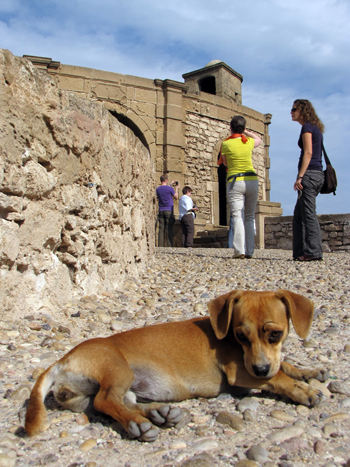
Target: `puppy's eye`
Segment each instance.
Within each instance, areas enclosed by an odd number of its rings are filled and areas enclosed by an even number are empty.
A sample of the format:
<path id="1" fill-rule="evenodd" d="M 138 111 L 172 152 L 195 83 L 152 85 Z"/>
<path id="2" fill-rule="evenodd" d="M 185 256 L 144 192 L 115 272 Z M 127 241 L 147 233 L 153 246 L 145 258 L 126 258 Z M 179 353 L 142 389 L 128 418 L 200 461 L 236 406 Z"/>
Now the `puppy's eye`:
<path id="1" fill-rule="evenodd" d="M 279 342 L 282 336 L 283 332 L 281 331 L 272 331 L 269 337 L 269 343 L 275 343 Z"/>
<path id="2" fill-rule="evenodd" d="M 236 334 L 236 338 L 242 343 L 244 344 L 249 343 L 249 341 L 247 337 L 245 336 L 243 332 L 237 332 Z"/>

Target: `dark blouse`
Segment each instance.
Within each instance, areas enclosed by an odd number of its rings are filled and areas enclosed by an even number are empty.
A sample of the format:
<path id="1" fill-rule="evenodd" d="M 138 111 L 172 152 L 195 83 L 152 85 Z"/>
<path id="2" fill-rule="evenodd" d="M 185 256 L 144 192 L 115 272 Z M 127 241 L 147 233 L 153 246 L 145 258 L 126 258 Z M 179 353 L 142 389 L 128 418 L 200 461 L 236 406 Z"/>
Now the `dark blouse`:
<path id="1" fill-rule="evenodd" d="M 321 171 L 323 170 L 322 161 L 322 148 L 323 136 L 321 132 L 316 125 L 309 123 L 304 123 L 302 127 L 298 143 L 298 145 L 301 149 L 301 152 L 298 165 L 298 169 L 300 169 L 304 152 L 303 146 L 302 135 L 305 133 L 312 133 L 312 157 L 309 164 L 307 170 L 316 170 Z"/>

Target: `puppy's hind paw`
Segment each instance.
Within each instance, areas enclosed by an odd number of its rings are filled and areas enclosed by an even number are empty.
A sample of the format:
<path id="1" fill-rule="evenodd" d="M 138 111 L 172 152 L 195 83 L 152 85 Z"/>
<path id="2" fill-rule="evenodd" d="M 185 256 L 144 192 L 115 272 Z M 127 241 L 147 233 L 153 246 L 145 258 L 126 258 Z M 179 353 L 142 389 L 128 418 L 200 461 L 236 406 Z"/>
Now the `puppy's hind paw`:
<path id="1" fill-rule="evenodd" d="M 138 424 L 132 420 L 129 424 L 128 434 L 131 439 L 137 438 L 141 441 L 152 442 L 156 440 L 158 436 L 159 430 L 150 423 L 149 422 L 145 422 Z"/>
<path id="2" fill-rule="evenodd" d="M 176 407 L 172 408 L 166 405 L 161 407 L 158 409 L 152 409 L 150 412 L 150 418 L 152 422 L 159 426 L 165 427 L 167 428 L 175 426 L 182 418 L 183 415 L 181 409 Z"/>

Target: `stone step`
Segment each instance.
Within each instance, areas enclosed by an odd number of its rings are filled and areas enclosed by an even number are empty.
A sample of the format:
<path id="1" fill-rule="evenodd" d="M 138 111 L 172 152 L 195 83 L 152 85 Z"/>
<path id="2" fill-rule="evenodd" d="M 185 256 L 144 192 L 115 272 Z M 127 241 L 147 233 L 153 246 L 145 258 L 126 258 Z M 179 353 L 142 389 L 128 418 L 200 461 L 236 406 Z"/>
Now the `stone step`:
<path id="1" fill-rule="evenodd" d="M 208 229 L 201 231 L 197 231 L 194 240 L 194 248 L 226 248 L 228 239 L 228 232 L 229 228 L 225 226 L 217 226 L 212 229 Z"/>

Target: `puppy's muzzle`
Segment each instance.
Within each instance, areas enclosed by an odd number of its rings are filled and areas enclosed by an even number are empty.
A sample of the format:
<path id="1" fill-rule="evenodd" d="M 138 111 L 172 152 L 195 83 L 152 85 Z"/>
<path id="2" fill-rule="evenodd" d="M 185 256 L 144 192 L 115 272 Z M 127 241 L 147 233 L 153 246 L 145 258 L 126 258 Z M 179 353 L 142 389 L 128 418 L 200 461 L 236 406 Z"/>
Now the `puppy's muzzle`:
<path id="1" fill-rule="evenodd" d="M 266 365 L 262 365 L 260 366 L 254 365 L 252 366 L 254 374 L 258 377 L 267 377 L 268 373 L 269 374 L 271 367 L 270 363 Z"/>

